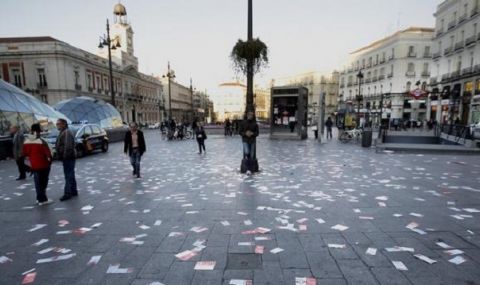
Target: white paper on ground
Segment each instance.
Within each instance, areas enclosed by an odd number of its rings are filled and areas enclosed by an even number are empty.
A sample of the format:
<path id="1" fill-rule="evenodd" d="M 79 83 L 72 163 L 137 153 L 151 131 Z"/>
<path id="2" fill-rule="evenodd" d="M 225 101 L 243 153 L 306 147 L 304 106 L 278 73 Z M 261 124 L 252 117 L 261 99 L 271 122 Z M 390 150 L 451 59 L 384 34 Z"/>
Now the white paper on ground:
<path id="1" fill-rule="evenodd" d="M 331 248 L 344 248 L 347 246 L 344 244 L 328 244 L 328 247 Z"/>
<path id="2" fill-rule="evenodd" d="M 376 255 L 377 249 L 375 248 L 371 248 L 369 247 L 366 252 L 366 254 L 371 255 Z"/>
<path id="3" fill-rule="evenodd" d="M 230 226 L 230 223 L 227 221 L 221 221 L 221 224 L 224 226 Z"/>
<path id="4" fill-rule="evenodd" d="M 0 256 L 0 264 L 3 264 L 7 262 L 11 262 L 13 260 L 5 256 Z"/>
<path id="5" fill-rule="evenodd" d="M 120 268 L 120 265 L 118 264 L 114 265 L 110 265 L 108 268 L 106 273 L 113 274 L 122 274 L 131 273 L 133 272 L 133 268 Z"/>
<path id="6" fill-rule="evenodd" d="M 253 281 L 251 280 L 232 279 L 231 279 L 229 283 L 229 285 L 253 285 Z"/>
<path id="7" fill-rule="evenodd" d="M 316 280 L 315 278 L 307 277 L 296 277 L 295 280 L 295 285 L 316 285 Z"/>
<path id="8" fill-rule="evenodd" d="M 160 220 L 156 220 L 154 224 L 154 226 L 160 226 L 162 223 L 162 221 Z"/>
<path id="9" fill-rule="evenodd" d="M 451 249 L 452 247 L 447 244 L 443 242 L 437 242 L 436 244 L 440 247 L 444 248 L 445 249 Z"/>
<path id="10" fill-rule="evenodd" d="M 195 265 L 194 270 L 213 270 L 216 264 L 216 261 L 198 261 Z"/>
<path id="11" fill-rule="evenodd" d="M 273 254 L 276 254 L 281 252 L 285 250 L 283 249 L 278 247 L 276 248 L 275 248 L 269 251 Z"/>
<path id="12" fill-rule="evenodd" d="M 402 263 L 404 262 L 398 261 L 392 261 L 393 264 L 397 270 L 406 271 L 409 269 Z"/>
<path id="13" fill-rule="evenodd" d="M 37 242 L 31 245 L 35 246 L 39 246 L 49 241 L 49 239 L 42 239 Z"/>
<path id="14" fill-rule="evenodd" d="M 92 256 L 88 263 L 86 264 L 89 266 L 98 264 L 98 263 L 100 260 L 102 256 L 100 255 L 96 255 L 98 256 Z"/>
<path id="15" fill-rule="evenodd" d="M 40 229 L 47 226 L 46 224 L 36 224 L 33 228 L 29 229 L 28 232 L 32 232 Z"/>
<path id="16" fill-rule="evenodd" d="M 193 251 L 189 250 L 185 250 L 187 251 L 184 251 L 175 255 L 178 259 L 185 261 L 188 260 L 197 255 L 197 253 Z"/>
<path id="17" fill-rule="evenodd" d="M 324 224 L 325 222 L 323 219 L 319 218 L 317 218 L 316 221 L 320 224 Z"/>
<path id="18" fill-rule="evenodd" d="M 394 246 L 396 247 L 386 248 L 385 249 L 386 251 L 391 252 L 414 252 L 414 249 L 412 248 L 406 247 Z"/>
<path id="19" fill-rule="evenodd" d="M 75 253 L 71 253 L 73 254 L 62 255 L 49 258 L 41 259 L 37 260 L 37 264 L 52 262 L 57 261 L 66 260 L 71 258 L 77 255 Z"/>
<path id="20" fill-rule="evenodd" d="M 453 250 L 449 250 L 443 251 L 447 254 L 451 256 L 455 255 L 459 255 L 465 253 L 461 250 L 457 249 L 451 249 Z"/>
<path id="21" fill-rule="evenodd" d="M 414 256 L 419 259 L 427 263 L 432 264 L 436 263 L 437 261 L 430 258 L 424 255 L 420 254 L 415 254 Z"/>
<path id="22" fill-rule="evenodd" d="M 457 265 L 464 263 L 467 260 L 465 259 L 461 256 L 457 256 L 453 258 L 448 261 Z"/>
<path id="23" fill-rule="evenodd" d="M 348 229 L 349 227 L 342 225 L 338 224 L 336 225 L 331 227 L 331 229 L 337 230 L 340 231 L 344 231 Z"/>

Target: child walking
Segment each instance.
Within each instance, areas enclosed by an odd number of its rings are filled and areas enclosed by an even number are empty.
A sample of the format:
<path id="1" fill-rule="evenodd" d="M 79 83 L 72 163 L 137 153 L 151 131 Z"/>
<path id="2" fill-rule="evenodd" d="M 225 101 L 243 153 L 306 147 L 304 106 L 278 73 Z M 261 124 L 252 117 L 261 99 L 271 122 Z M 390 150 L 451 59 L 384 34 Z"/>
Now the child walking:
<path id="1" fill-rule="evenodd" d="M 204 130 L 203 125 L 202 123 L 198 123 L 195 133 L 199 149 L 199 154 L 202 154 L 202 148 L 204 153 L 206 153 L 205 145 L 204 142 L 207 138 L 206 134 Z"/>

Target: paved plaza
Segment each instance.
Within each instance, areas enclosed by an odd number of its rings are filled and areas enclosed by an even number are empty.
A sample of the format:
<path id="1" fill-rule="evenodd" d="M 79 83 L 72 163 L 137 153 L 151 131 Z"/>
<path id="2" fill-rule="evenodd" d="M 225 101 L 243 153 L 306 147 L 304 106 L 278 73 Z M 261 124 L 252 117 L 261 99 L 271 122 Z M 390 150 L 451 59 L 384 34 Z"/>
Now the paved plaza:
<path id="1" fill-rule="evenodd" d="M 352 144 L 340 144 L 335 140 L 320 145 L 311 139 L 304 141 L 272 141 L 262 135 L 257 142 L 261 173 L 251 176 L 239 174 L 241 146 L 239 137 L 210 136 L 206 143 L 207 155 L 198 155 L 195 141 L 170 142 L 161 140 L 157 132 L 146 132 L 147 151 L 142 163 L 143 179 L 134 179 L 121 143 L 112 144 L 108 153 L 99 153 L 77 160 L 77 179 L 80 197 L 64 202 L 57 201 L 63 193 L 63 175 L 60 163 L 54 163 L 47 195 L 56 202 L 46 206 L 36 206 L 33 178 L 21 182 L 15 181 L 17 172 L 13 161 L 0 161 L 0 284 L 94 284 L 176 285 L 283 284 L 480 284 L 480 156 L 460 155 L 381 153 Z"/>

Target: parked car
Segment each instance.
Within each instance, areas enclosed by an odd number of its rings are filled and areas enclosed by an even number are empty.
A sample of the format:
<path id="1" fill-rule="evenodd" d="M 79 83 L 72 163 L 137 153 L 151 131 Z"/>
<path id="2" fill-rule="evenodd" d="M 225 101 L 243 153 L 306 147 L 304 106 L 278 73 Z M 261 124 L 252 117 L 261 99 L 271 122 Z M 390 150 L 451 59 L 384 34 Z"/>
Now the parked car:
<path id="1" fill-rule="evenodd" d="M 93 152 L 97 150 L 101 150 L 103 152 L 107 152 L 109 147 L 109 140 L 106 131 L 96 124 L 74 124 L 69 126 L 69 130 L 74 134 L 75 139 L 75 143 L 76 153 L 77 157 L 82 157 Z M 59 133 L 58 130 L 55 129 L 44 135 L 45 140 L 47 141 L 52 151 L 54 158 L 56 157 L 55 145 L 57 137 Z"/>
<path id="2" fill-rule="evenodd" d="M 160 123 L 158 122 L 153 124 L 148 125 L 148 128 L 151 129 L 156 129 L 160 128 Z"/>

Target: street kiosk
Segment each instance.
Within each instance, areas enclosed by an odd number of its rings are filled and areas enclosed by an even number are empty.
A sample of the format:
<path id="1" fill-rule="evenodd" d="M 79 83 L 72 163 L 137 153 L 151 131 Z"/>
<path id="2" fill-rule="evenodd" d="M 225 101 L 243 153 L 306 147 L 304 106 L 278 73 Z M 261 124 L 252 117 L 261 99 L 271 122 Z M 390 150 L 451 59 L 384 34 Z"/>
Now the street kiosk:
<path id="1" fill-rule="evenodd" d="M 271 90 L 271 118 L 270 139 L 307 139 L 307 122 L 308 100 L 308 89 L 300 86 L 284 86 L 282 87 L 273 87 Z"/>

